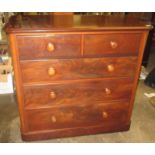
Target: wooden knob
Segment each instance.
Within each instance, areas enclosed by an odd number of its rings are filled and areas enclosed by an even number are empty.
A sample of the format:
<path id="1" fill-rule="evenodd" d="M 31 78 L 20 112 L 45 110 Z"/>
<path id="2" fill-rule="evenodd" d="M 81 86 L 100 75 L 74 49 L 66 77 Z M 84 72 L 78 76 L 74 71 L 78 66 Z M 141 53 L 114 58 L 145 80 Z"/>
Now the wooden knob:
<path id="1" fill-rule="evenodd" d="M 56 121 L 57 121 L 55 116 L 52 116 L 51 119 L 54 124 Z"/>
<path id="2" fill-rule="evenodd" d="M 111 41 L 110 44 L 113 49 L 117 47 L 118 45 L 115 41 Z"/>
<path id="3" fill-rule="evenodd" d="M 48 75 L 50 76 L 54 76 L 56 73 L 55 69 L 52 67 L 51 66 L 48 70 Z"/>
<path id="4" fill-rule="evenodd" d="M 107 118 L 108 117 L 108 113 L 104 111 L 102 114 L 103 116 L 103 118 Z"/>
<path id="5" fill-rule="evenodd" d="M 50 91 L 50 95 L 51 99 L 55 99 L 56 98 L 56 94 L 53 90 L 51 93 Z"/>
<path id="6" fill-rule="evenodd" d="M 114 70 L 114 66 L 110 64 L 111 65 L 107 65 L 107 68 L 109 72 L 113 72 Z"/>
<path id="7" fill-rule="evenodd" d="M 54 44 L 50 43 L 48 43 L 47 48 L 48 52 L 50 52 L 54 51 L 55 47 L 54 48 Z"/>
<path id="8" fill-rule="evenodd" d="M 111 94 L 111 90 L 109 88 L 105 88 L 105 92 L 107 95 Z"/>

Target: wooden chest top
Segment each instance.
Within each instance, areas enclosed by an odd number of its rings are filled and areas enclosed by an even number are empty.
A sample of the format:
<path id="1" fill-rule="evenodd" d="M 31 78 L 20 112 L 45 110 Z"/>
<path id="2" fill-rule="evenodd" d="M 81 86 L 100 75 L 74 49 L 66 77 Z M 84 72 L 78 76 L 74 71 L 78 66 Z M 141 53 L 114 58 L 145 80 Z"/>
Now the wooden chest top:
<path id="1" fill-rule="evenodd" d="M 100 30 L 98 31 L 105 30 L 123 30 L 121 29 L 128 30 L 126 29 L 135 30 L 140 30 L 149 29 L 153 27 L 147 22 L 141 20 L 137 18 L 133 18 L 124 16 L 109 16 L 81 15 L 45 15 L 27 16 L 23 16 L 17 15 L 19 16 L 13 16 L 8 23 L 5 28 L 7 33 L 8 31 L 9 33 L 16 32 L 41 32 L 62 31 L 89 31 L 89 30 L 93 31 Z"/>

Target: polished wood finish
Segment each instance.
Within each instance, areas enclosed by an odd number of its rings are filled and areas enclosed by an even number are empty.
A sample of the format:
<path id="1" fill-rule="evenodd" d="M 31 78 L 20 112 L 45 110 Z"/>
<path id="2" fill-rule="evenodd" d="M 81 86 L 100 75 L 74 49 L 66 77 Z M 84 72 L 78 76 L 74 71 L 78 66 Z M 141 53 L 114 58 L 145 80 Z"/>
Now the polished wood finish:
<path id="1" fill-rule="evenodd" d="M 49 67 L 48 72 L 48 76 L 54 76 L 56 73 L 55 69 L 53 67 Z M 37 71 L 37 70 L 36 69 L 36 71 Z"/>
<path id="2" fill-rule="evenodd" d="M 41 34 L 43 35 L 24 36 L 17 36 L 17 37 L 19 52 L 20 59 L 34 59 L 44 58 L 63 57 L 61 56 L 67 57 L 72 56 L 76 56 L 80 55 L 80 47 L 81 39 L 80 35 L 68 34 Z"/>
<path id="3" fill-rule="evenodd" d="M 97 55 L 102 56 L 102 55 L 106 56 L 108 55 L 112 56 L 117 55 L 137 55 L 138 53 L 139 46 L 141 35 L 141 33 L 129 33 L 119 34 L 111 33 L 113 34 L 108 34 L 100 35 L 102 34 L 92 35 L 85 35 L 84 38 L 84 55 L 88 56 L 89 55 Z"/>
<path id="4" fill-rule="evenodd" d="M 93 102 L 94 104 L 97 103 L 106 103 L 107 101 L 120 100 L 130 100 L 133 84 L 132 86 L 133 80 L 126 78 L 112 78 L 114 79 L 93 80 L 77 82 L 73 81 L 74 82 L 65 83 L 59 84 L 61 83 L 55 84 L 57 83 L 44 85 L 24 86 L 25 109 L 46 108 L 56 106 L 67 106 L 72 105 L 89 104 Z"/>
<path id="5" fill-rule="evenodd" d="M 106 16 L 98 15 L 100 16 L 92 15 L 87 15 L 89 16 L 83 15 L 52 15 L 54 16 L 43 15 L 30 16 L 28 15 L 23 16 L 19 15 L 17 16 L 13 16 L 8 23 L 5 28 L 6 32 L 11 33 L 32 33 L 37 32 L 35 33 L 44 32 L 73 32 L 81 32 L 81 31 L 85 32 L 89 31 L 93 32 L 97 32 L 113 30 L 138 30 L 148 30 L 153 27 L 148 23 L 137 18 L 120 16 Z"/>
<path id="6" fill-rule="evenodd" d="M 56 49 L 55 48 L 54 44 L 53 44 L 49 42 L 47 46 L 47 50 L 48 52 L 52 52 Z"/>
<path id="7" fill-rule="evenodd" d="M 127 102 L 122 102 L 124 103 L 119 102 L 121 103 L 114 103 L 100 104 L 84 105 L 86 104 L 72 106 L 68 107 L 57 107 L 50 109 L 45 109 L 33 110 L 27 111 L 26 117 L 28 125 L 28 131 L 48 130 L 53 129 L 58 129 L 73 128 L 85 126 L 92 126 L 104 124 L 105 126 L 109 124 L 116 123 L 123 123 L 125 122 L 127 118 L 127 114 L 128 104 Z"/>
<path id="8" fill-rule="evenodd" d="M 13 60 L 15 75 L 17 94 L 21 124 L 21 132 L 23 140 L 36 140 L 61 137 L 73 136 L 106 132 L 123 131 L 128 130 L 130 126 L 130 120 L 132 112 L 141 63 L 146 41 L 151 25 L 135 18 L 127 17 L 97 16 L 65 16 L 53 15 L 51 16 L 15 16 L 11 18 L 9 22 L 5 27 L 6 32 L 8 33 Z"/>
<path id="9" fill-rule="evenodd" d="M 125 131 L 129 130 L 130 126 L 130 122 L 128 123 L 121 123 L 117 122 L 116 124 L 115 122 L 112 124 L 107 124 L 106 126 L 103 124 L 95 126 L 80 127 L 72 128 L 57 129 L 49 130 L 44 130 L 29 132 L 22 133 L 22 139 L 26 141 L 30 141 L 39 140 L 41 139 L 44 140 L 48 139 L 53 138 L 76 136 L 86 135 L 102 133 L 104 132 L 104 133 Z"/>
<path id="10" fill-rule="evenodd" d="M 132 78 L 135 73 L 136 66 L 137 62 L 137 58 L 135 57 L 124 57 L 120 58 L 94 58 L 88 59 L 90 58 L 78 59 L 56 59 L 52 60 L 36 61 L 24 61 L 20 62 L 21 64 L 22 74 L 22 78 L 24 83 L 43 82 L 47 82 L 59 80 L 64 80 L 85 79 L 95 78 L 110 77 L 114 77 L 112 76 L 119 77 L 126 77 L 128 76 Z"/>

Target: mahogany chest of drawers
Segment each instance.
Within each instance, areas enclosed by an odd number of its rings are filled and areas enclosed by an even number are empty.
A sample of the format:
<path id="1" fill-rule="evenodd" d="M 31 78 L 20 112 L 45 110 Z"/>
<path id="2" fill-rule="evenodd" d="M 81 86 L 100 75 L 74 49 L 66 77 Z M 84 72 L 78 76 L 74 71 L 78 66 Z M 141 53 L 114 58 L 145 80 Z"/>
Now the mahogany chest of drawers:
<path id="1" fill-rule="evenodd" d="M 21 132 L 23 140 L 35 140 L 71 136 L 128 130 L 130 126 L 130 121 L 140 69 L 144 49 L 148 33 L 151 28 L 151 26 L 136 19 L 125 17 L 97 16 L 64 16 L 57 15 L 53 16 L 13 16 L 5 27 L 9 39 L 12 56 L 15 75 L 17 95 L 21 124 Z"/>

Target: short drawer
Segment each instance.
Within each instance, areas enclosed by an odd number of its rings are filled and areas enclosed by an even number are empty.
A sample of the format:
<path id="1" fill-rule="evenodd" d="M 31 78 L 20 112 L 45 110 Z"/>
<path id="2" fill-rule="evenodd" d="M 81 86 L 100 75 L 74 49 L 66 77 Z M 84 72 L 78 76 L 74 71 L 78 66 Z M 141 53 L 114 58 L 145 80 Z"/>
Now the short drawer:
<path id="1" fill-rule="evenodd" d="M 111 77 L 129 77 L 127 76 L 133 77 L 135 72 L 137 62 L 137 58 L 135 57 L 129 57 L 127 58 L 107 58 L 77 59 L 57 59 L 46 61 L 22 61 L 21 64 L 22 78 L 24 83 L 39 82 L 47 82 L 59 80 L 65 80 L 86 79 L 96 78 Z"/>
<path id="2" fill-rule="evenodd" d="M 43 34 L 45 35 L 23 36 L 17 36 L 17 40 L 19 52 L 19 55 L 20 59 L 36 59 L 45 58 L 64 57 L 79 56 L 80 54 L 81 39 L 80 35 L 68 34 Z"/>
<path id="3" fill-rule="evenodd" d="M 119 55 L 124 55 L 122 56 L 131 55 L 137 55 L 139 50 L 140 41 L 141 37 L 141 34 L 125 33 L 121 34 L 94 34 L 84 35 L 84 55 L 87 56 L 92 56 L 96 55 L 100 56 L 105 55 L 103 56 L 110 55 L 116 56 Z"/>
<path id="4" fill-rule="evenodd" d="M 60 84 L 56 83 L 48 85 L 39 85 L 25 86 L 24 88 L 25 108 L 27 109 L 44 108 L 58 106 L 65 106 L 86 104 L 95 103 L 105 103 L 108 101 L 126 100 L 130 100 L 131 94 L 132 92 L 133 80 L 126 78 L 112 78 L 110 79 L 85 81 L 77 82 L 62 83 Z"/>
<path id="5" fill-rule="evenodd" d="M 26 111 L 26 117 L 27 121 L 28 131 L 46 130 L 61 129 L 68 128 L 85 127 L 99 125 L 104 125 L 124 123 L 126 122 L 128 111 L 128 103 L 124 102 L 123 103 L 119 102 L 120 103 L 109 103 L 106 105 L 97 104 L 87 105 L 82 105 L 66 107 L 53 108 L 49 109 L 39 110 L 32 110 Z"/>

